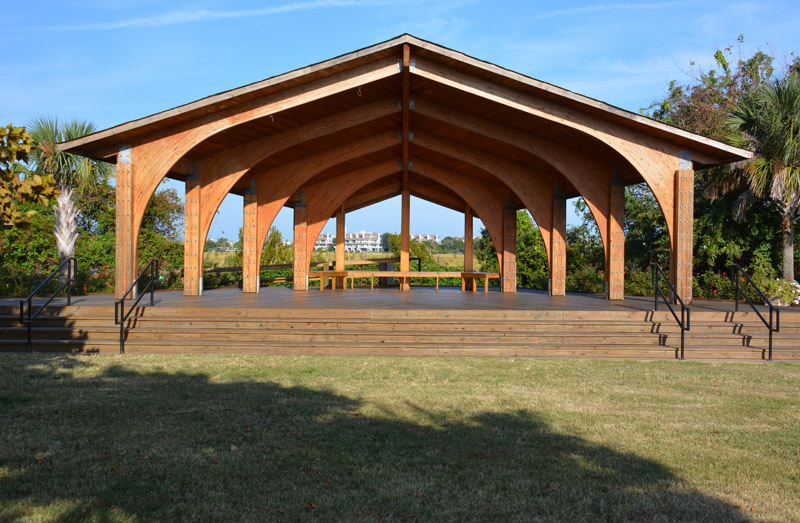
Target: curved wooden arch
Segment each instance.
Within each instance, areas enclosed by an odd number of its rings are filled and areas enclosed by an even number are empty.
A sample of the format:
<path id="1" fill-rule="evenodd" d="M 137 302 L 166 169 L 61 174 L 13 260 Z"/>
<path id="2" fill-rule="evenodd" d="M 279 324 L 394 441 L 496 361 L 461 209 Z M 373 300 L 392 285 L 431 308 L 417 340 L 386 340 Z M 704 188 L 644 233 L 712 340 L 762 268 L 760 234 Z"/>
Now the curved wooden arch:
<path id="1" fill-rule="evenodd" d="M 415 112 L 480 135 L 506 143 L 532 154 L 546 163 L 572 183 L 587 203 L 600 231 L 604 246 L 607 244 L 607 220 L 609 191 L 612 181 L 613 170 L 611 166 L 575 151 L 570 150 L 558 144 L 518 130 L 509 128 L 480 117 L 463 113 L 423 99 L 415 102 Z"/>
<path id="2" fill-rule="evenodd" d="M 357 88 L 394 75 L 399 75 L 399 67 L 395 57 L 380 60 L 300 86 L 286 89 L 270 95 L 216 111 L 189 121 L 158 131 L 143 138 L 138 142 L 131 143 L 131 159 L 136 171 L 136 183 L 133 188 L 132 228 L 133 244 L 136 244 L 145 209 L 158 186 L 167 174 L 172 169 L 196 146 L 205 140 L 221 132 L 251 121 L 271 115 L 351 89 Z M 139 167 L 135 164 L 139 157 L 150 159 Z"/>
<path id="3" fill-rule="evenodd" d="M 620 155 L 642 176 L 653 192 L 664 214 L 672 246 L 676 241 L 673 221 L 674 217 L 673 201 L 675 182 L 675 172 L 680 169 L 680 150 L 674 146 L 668 147 L 664 142 L 643 133 L 638 133 L 627 127 L 604 120 L 587 112 L 582 113 L 579 122 L 569 108 L 540 97 L 536 97 L 457 70 L 422 57 L 418 57 L 412 73 L 432 81 L 555 123 L 578 131 L 602 143 Z"/>
<path id="4" fill-rule="evenodd" d="M 201 247 L 204 245 L 214 217 L 227 194 L 259 163 L 271 155 L 302 142 L 331 134 L 364 122 L 383 117 L 397 112 L 396 99 L 386 99 L 347 111 L 274 135 L 251 142 L 198 161 L 198 173 L 201 187 L 200 198 L 203 203 L 199 221 Z"/>
<path id="5" fill-rule="evenodd" d="M 423 161 L 415 160 L 411 172 L 441 183 L 464 200 L 471 207 L 476 210 L 493 241 L 497 251 L 499 266 L 502 267 L 503 237 L 503 212 L 507 194 L 503 191 L 499 191 L 494 187 L 474 179 L 469 183 L 464 183 L 464 176 Z"/>
<path id="6" fill-rule="evenodd" d="M 492 175 L 509 187 L 519 198 L 531 214 L 539 226 L 544 241 L 549 263 L 550 257 L 550 240 L 552 225 L 552 198 L 555 187 L 554 181 L 528 169 L 472 149 L 461 147 L 450 141 L 435 137 L 423 132 L 416 132 L 415 137 L 415 146 L 434 151 L 465 162 L 479 168 Z"/>
<path id="7" fill-rule="evenodd" d="M 467 185 L 463 183 L 464 176 L 423 162 L 419 168 L 416 161 L 412 172 L 443 184 L 464 200 L 469 206 L 479 211 L 479 216 L 487 216 L 487 219 L 481 218 L 494 242 L 501 266 L 502 266 L 502 243 L 497 242 L 502 239 L 502 212 L 502 206 L 505 196 L 487 185 L 481 184 L 481 190 L 490 193 L 494 192 L 494 203 L 500 205 L 492 208 L 490 199 L 484 199 L 476 197 L 463 189 Z M 380 170 L 376 168 L 374 172 L 370 172 L 366 169 L 359 170 L 359 176 L 343 175 L 361 180 L 364 175 L 364 182 L 350 185 L 351 191 L 341 190 L 335 194 L 327 193 L 326 205 L 319 207 L 313 211 L 309 208 L 308 244 L 306 260 L 310 260 L 313 253 L 313 247 L 325 225 L 332 215 L 345 201 L 362 187 L 394 173 L 397 169 L 395 164 L 393 172 L 389 171 L 382 175 L 379 174 Z M 416 169 L 421 169 L 425 174 Z M 322 188 L 318 191 L 322 194 Z"/>
<path id="8" fill-rule="evenodd" d="M 271 225 L 280 210 L 294 193 L 317 174 L 344 162 L 351 160 L 398 145 L 397 131 L 389 131 L 321 153 L 311 157 L 284 164 L 278 168 L 267 172 L 253 171 L 253 177 L 256 181 L 255 187 L 258 198 L 257 252 L 261 252 Z"/>
<path id="9" fill-rule="evenodd" d="M 315 243 L 325 225 L 330 218 L 349 197 L 360 189 L 385 177 L 399 172 L 399 164 L 400 158 L 398 158 L 345 174 L 304 188 L 308 202 L 307 233 L 308 238 L 306 259 L 310 260 L 313 253 Z"/>

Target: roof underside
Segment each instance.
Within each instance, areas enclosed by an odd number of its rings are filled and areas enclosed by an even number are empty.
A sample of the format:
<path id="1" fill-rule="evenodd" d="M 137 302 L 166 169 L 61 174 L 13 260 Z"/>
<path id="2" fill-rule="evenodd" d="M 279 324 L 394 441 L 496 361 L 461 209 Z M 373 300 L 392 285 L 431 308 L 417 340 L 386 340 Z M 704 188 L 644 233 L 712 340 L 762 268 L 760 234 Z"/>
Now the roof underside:
<path id="1" fill-rule="evenodd" d="M 140 143 L 196 120 L 279 96 L 381 61 L 401 58 L 403 45 L 410 45 L 412 59 L 430 61 L 486 81 L 564 107 L 570 111 L 622 125 L 693 152 L 696 169 L 750 158 L 750 153 L 678 129 L 489 64 L 405 34 L 378 45 L 105 130 L 61 145 L 61 149 L 114 163 L 119 146 Z M 498 178 L 474 162 L 451 152 L 463 149 L 481 157 L 502 159 L 505 165 L 526 170 L 558 186 L 569 198 L 579 194 L 566 177 L 536 155 L 500 137 L 493 129 L 565 146 L 574 152 L 620 168 L 626 184 L 641 183 L 642 179 L 635 169 L 626 169 L 627 161 L 607 145 L 577 130 L 415 74 L 409 74 L 410 92 L 420 111 L 411 111 L 411 127 L 414 137 L 409 144 L 409 160 L 455 173 L 463 178 L 511 192 Z M 267 137 L 281 134 L 372 104 L 395 104 L 404 97 L 399 67 L 398 73 L 217 132 L 194 146 L 167 174 L 173 179 L 185 179 L 185 160 L 195 162 Z M 263 158 L 253 172 L 269 172 L 289 162 L 297 161 L 385 133 L 401 131 L 404 113 L 397 109 L 331 133 L 299 141 Z M 403 159 L 401 141 L 323 169 L 303 186 L 310 187 L 370 166 Z M 345 206 L 349 211 L 398 195 L 403 182 L 398 168 L 358 189 Z M 409 167 L 411 193 L 454 210 L 463 211 L 466 204 L 449 189 Z M 248 184 L 240 181 L 231 192 L 242 195 Z M 473 121 L 474 125 L 460 125 L 456 120 Z M 437 109 L 425 113 L 423 107 Z"/>

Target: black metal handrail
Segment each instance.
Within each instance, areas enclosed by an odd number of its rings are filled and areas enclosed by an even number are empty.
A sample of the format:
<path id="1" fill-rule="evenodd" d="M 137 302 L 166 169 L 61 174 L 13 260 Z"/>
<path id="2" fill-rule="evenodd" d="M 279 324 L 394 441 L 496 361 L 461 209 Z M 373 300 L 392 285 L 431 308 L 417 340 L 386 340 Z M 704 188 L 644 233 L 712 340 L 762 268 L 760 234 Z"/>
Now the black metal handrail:
<path id="1" fill-rule="evenodd" d="M 77 261 L 75 257 L 68 257 L 41 283 L 31 293 L 28 297 L 20 301 L 20 324 L 27 325 L 27 346 L 28 352 L 32 352 L 32 322 L 53 299 L 66 287 L 67 289 L 67 305 L 71 305 L 71 285 L 76 281 L 77 271 Z M 67 266 L 67 278 L 51 296 L 34 312 L 32 312 L 32 300 L 55 276 L 61 272 L 65 265 Z M 25 314 L 26 308 L 27 303 L 27 315 Z"/>
<path id="2" fill-rule="evenodd" d="M 126 328 L 125 324 L 128 319 L 137 306 L 144 295 L 150 292 L 150 306 L 154 306 L 154 287 L 159 275 L 159 266 L 158 259 L 153 258 L 144 268 L 121 298 L 115 301 L 115 324 L 120 324 L 120 354 L 124 354 L 124 345 Z M 150 270 L 150 280 L 144 291 L 137 296 L 134 302 L 130 307 L 127 313 L 125 313 L 125 301 L 127 297 L 138 285 L 142 277 Z"/>
<path id="3" fill-rule="evenodd" d="M 690 330 L 690 309 L 684 303 L 658 263 L 654 263 L 652 271 L 652 277 L 654 289 L 654 310 L 658 311 L 659 302 L 658 297 L 660 296 L 669 309 L 681 329 L 681 336 L 680 359 L 685 360 L 685 331 Z M 667 284 L 671 292 L 671 295 L 675 297 L 681 306 L 681 314 L 679 318 L 673 306 L 661 290 L 659 286 L 659 277 L 663 279 Z"/>
<path id="4" fill-rule="evenodd" d="M 761 320 L 768 329 L 769 335 L 768 360 L 772 362 L 773 356 L 773 332 L 779 332 L 780 326 L 780 310 L 771 303 L 771 302 L 741 266 L 734 263 L 731 270 L 732 275 L 736 288 L 735 312 L 739 312 L 739 295 L 742 294 Z M 769 308 L 769 321 L 767 321 L 746 293 L 740 291 L 740 274 L 744 276 L 747 281 L 760 296 L 764 302 Z"/>

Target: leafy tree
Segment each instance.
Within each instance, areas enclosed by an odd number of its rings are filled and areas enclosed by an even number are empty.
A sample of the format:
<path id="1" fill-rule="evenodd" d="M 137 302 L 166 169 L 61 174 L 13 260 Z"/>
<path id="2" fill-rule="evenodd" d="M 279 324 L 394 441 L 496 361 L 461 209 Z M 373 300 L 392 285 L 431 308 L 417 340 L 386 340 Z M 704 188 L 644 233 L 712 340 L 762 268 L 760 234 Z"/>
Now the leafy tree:
<path id="1" fill-rule="evenodd" d="M 184 206 L 175 189 L 163 189 L 156 192 L 151 199 L 146 208 L 143 216 L 141 225 L 142 229 L 149 230 L 166 238 L 173 240 L 178 240 L 183 228 Z"/>
<path id="2" fill-rule="evenodd" d="M 723 190 L 746 186 L 746 190 L 740 196 L 734 209 L 735 217 L 741 221 L 745 216 L 745 211 L 756 198 L 767 198 L 775 204 L 781 217 L 783 276 L 787 279 L 794 279 L 794 249 L 795 225 L 800 218 L 800 78 L 793 74 L 764 85 L 757 91 L 743 96 L 731 111 L 728 124 L 731 131 L 729 138 L 732 144 L 741 147 L 746 147 L 756 152 L 757 157 L 735 168 L 728 176 Z"/>
<path id="3" fill-rule="evenodd" d="M 385 252 L 391 252 L 390 237 L 392 236 L 391 233 L 386 232 L 381 235 L 381 249 Z"/>
<path id="4" fill-rule="evenodd" d="M 530 216 L 526 210 L 517 211 L 517 287 L 528 288 L 546 289 L 548 284 L 548 265 L 546 252 L 543 240 L 538 227 L 534 225 Z M 480 265 L 481 271 L 490 272 L 499 272 L 499 267 L 496 248 L 487 230 L 482 228 L 480 238 L 475 247 L 475 253 Z"/>
<path id="5" fill-rule="evenodd" d="M 427 244 L 411 238 L 409 245 L 409 258 L 420 258 L 421 262 L 424 266 L 426 262 L 430 261 L 432 257 L 431 247 Z M 401 239 L 399 234 L 383 233 L 388 234 L 388 238 L 391 252 L 393 257 L 400 257 L 401 243 Z"/>
<path id="6" fill-rule="evenodd" d="M 55 234 L 59 257 L 59 262 L 74 255 L 78 232 L 78 212 L 74 199 L 75 193 L 81 194 L 92 188 L 99 182 L 107 181 L 112 171 L 109 164 L 65 152 L 58 149 L 57 144 L 82 137 L 95 131 L 95 125 L 91 122 L 74 120 L 62 124 L 55 117 L 38 117 L 33 120 L 29 126 L 36 148 L 31 151 L 30 158 L 33 172 L 42 175 L 49 175 L 54 178 L 60 192 L 56 199 L 55 220 Z"/>
<path id="7" fill-rule="evenodd" d="M 746 164 L 697 171 L 695 178 L 695 221 L 694 228 L 695 246 L 695 295 L 708 297 L 718 291 L 708 282 L 717 281 L 731 263 L 736 262 L 746 267 L 756 280 L 763 282 L 774 274 L 774 267 L 779 265 L 783 246 L 780 230 L 788 230 L 788 222 L 782 225 L 777 203 L 770 199 L 771 187 L 763 185 L 761 191 L 753 191 L 744 172 Z M 716 68 L 707 72 L 695 70 L 691 82 L 682 85 L 672 81 L 665 99 L 652 103 L 648 115 L 702 135 L 721 140 L 731 140 L 732 136 L 729 117 L 744 100 L 757 100 L 762 92 L 779 79 L 795 76 L 800 72 L 800 59 L 796 58 L 783 69 L 776 72 L 774 57 L 759 50 L 747 58 L 732 59 L 732 47 L 715 52 Z M 639 232 L 626 230 L 626 261 L 644 260 L 636 249 L 650 244 L 659 255 L 660 261 L 665 262 L 668 245 L 662 218 L 652 219 L 658 208 L 644 193 L 636 195 L 640 212 L 645 214 L 645 222 L 638 225 Z M 754 137 L 738 129 L 736 145 L 757 149 Z M 628 198 L 626 202 L 626 227 L 633 227 L 635 211 L 631 207 L 632 201 Z M 747 209 L 747 222 L 737 222 L 734 218 L 742 219 Z M 787 252 L 786 260 L 794 260 Z"/>
<path id="8" fill-rule="evenodd" d="M 18 206 L 31 203 L 39 203 L 46 206 L 58 194 L 53 177 L 48 175 L 34 175 L 21 180 L 19 173 L 20 162 L 27 161 L 34 144 L 33 139 L 24 127 L 15 127 L 9 124 L 5 127 L 0 127 L 0 226 L 19 226 L 30 229 L 31 225 L 30 219 L 37 211 L 29 207 L 24 213 Z"/>
<path id="9" fill-rule="evenodd" d="M 442 239 L 442 240 L 438 247 L 439 252 L 443 253 L 447 253 L 458 254 L 464 253 L 465 245 L 464 239 L 454 238 L 449 236 Z"/>
<path id="10" fill-rule="evenodd" d="M 774 57 L 760 50 L 748 58 L 733 59 L 733 45 L 715 52 L 714 57 L 716 68 L 704 71 L 696 67 L 693 61 L 690 75 L 694 81 L 687 84 L 682 84 L 674 80 L 670 83 L 667 95 L 661 100 L 656 101 L 642 112 L 653 118 L 699 134 L 723 141 L 728 133 L 726 123 L 729 111 L 744 94 L 755 91 L 764 83 L 768 82 L 774 73 Z M 741 34 L 738 39 L 740 46 L 743 41 Z"/>
<path id="11" fill-rule="evenodd" d="M 277 227 L 272 226 L 270 229 L 264 244 L 260 261 L 261 265 L 267 265 L 288 264 L 293 262 L 293 246 L 286 243 Z M 241 266 L 243 262 L 243 228 L 239 229 L 239 241 L 234 246 L 235 252 L 233 259 L 237 266 Z"/>

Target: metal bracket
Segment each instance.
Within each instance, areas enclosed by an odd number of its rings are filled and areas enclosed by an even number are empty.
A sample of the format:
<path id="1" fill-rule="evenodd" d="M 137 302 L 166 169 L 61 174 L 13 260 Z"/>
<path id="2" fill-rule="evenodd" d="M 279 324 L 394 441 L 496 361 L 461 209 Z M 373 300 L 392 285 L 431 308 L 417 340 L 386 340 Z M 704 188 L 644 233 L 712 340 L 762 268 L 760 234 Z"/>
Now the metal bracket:
<path id="1" fill-rule="evenodd" d="M 680 151 L 679 170 L 693 170 L 692 161 L 692 155 L 691 151 Z"/>
<path id="2" fill-rule="evenodd" d="M 256 195 L 255 180 L 254 178 L 250 178 L 250 187 L 249 189 L 245 189 L 244 193 L 247 195 Z"/>
<path id="3" fill-rule="evenodd" d="M 409 160 L 408 162 L 408 166 L 409 170 L 412 170 L 413 168 L 413 160 Z"/>
<path id="4" fill-rule="evenodd" d="M 198 167 L 197 163 L 187 161 L 186 172 L 187 177 L 187 181 L 199 181 Z"/>
<path id="5" fill-rule="evenodd" d="M 409 103 L 409 109 L 412 110 L 415 108 L 415 102 L 414 98 L 410 98 Z"/>
<path id="6" fill-rule="evenodd" d="M 117 163 L 122 164 L 131 164 L 131 146 L 127 145 L 119 145 L 118 159 Z"/>
<path id="7" fill-rule="evenodd" d="M 623 170 L 616 167 L 612 168 L 612 185 L 624 185 L 624 178 L 623 178 L 620 173 Z"/>
<path id="8" fill-rule="evenodd" d="M 416 60 L 411 58 L 409 66 L 409 70 L 410 72 L 414 72 L 416 69 Z"/>
<path id="9" fill-rule="evenodd" d="M 401 159 L 398 164 L 398 169 L 402 171 L 403 169 L 403 162 Z"/>
<path id="10" fill-rule="evenodd" d="M 403 60 L 402 58 L 398 60 L 398 65 L 399 71 L 403 72 Z"/>
<path id="11" fill-rule="evenodd" d="M 409 131 L 409 142 L 413 142 L 414 140 L 414 131 Z"/>
<path id="12" fill-rule="evenodd" d="M 398 140 L 399 142 L 403 142 L 403 135 L 402 130 L 399 130 L 398 133 Z"/>

